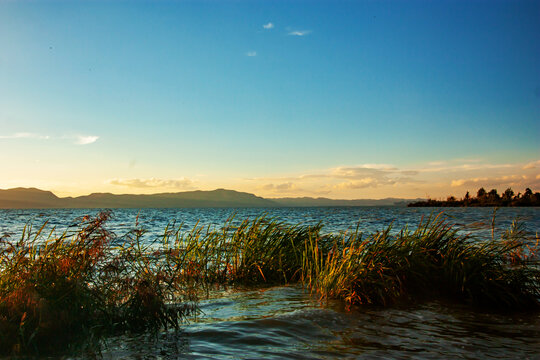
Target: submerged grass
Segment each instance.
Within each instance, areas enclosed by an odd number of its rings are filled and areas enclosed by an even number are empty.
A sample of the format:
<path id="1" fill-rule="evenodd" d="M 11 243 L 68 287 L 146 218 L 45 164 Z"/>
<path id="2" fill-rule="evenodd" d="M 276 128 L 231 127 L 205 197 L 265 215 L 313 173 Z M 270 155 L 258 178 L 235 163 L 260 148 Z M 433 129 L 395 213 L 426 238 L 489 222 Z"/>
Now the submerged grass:
<path id="1" fill-rule="evenodd" d="M 405 229 L 396 234 L 389 228 L 366 236 L 357 230 L 336 235 L 322 235 L 322 223 L 314 226 L 290 225 L 264 216 L 239 222 L 231 218 L 219 229 L 197 225 L 187 232 L 180 226 L 169 225 L 161 237 L 152 242 L 144 240 L 144 229 L 137 223 L 132 231 L 120 238 L 110 233 L 103 227 L 111 214 L 105 211 L 96 218 L 82 218 L 76 231 L 58 236 L 43 234 L 44 226 L 34 234 L 29 227 L 16 242 L 5 236 L 0 243 L 0 353 L 45 353 L 66 348 L 82 339 L 96 339 L 120 331 L 144 331 L 178 327 L 186 317 L 197 311 L 197 296 L 213 284 L 240 284 L 245 285 L 282 284 L 301 281 L 323 298 L 340 298 L 352 304 L 390 304 L 401 300 L 429 296 L 442 296 L 477 305 L 514 310 L 540 307 L 540 268 L 537 255 L 538 243 L 533 244 L 517 222 L 500 238 L 483 241 L 462 234 L 441 216 L 427 218 L 413 231 Z"/>

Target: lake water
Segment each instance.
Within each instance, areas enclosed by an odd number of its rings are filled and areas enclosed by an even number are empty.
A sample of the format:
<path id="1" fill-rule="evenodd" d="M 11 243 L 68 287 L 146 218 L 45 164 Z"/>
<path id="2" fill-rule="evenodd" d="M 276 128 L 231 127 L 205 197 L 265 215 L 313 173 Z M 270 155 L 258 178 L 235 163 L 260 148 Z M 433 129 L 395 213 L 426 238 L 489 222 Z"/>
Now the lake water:
<path id="1" fill-rule="evenodd" d="M 219 359 L 258 358 L 274 359 L 283 358 L 307 359 L 362 358 L 427 358 L 436 359 L 447 358 L 540 359 L 540 313 L 514 314 L 493 314 L 459 305 L 442 302 L 433 302 L 385 308 L 363 307 L 347 309 L 341 301 L 320 302 L 299 286 L 286 286 L 260 289 L 235 289 L 216 291 L 200 303 L 202 313 L 184 326 L 180 332 L 164 332 L 157 335 L 125 335 L 109 339 L 101 355 L 108 359 L 128 359 L 215 358 Z M 340 207 L 334 208 L 222 209 L 144 209 L 140 211 L 129 209 L 115 210 L 108 227 L 120 236 L 135 225 L 137 214 L 141 224 L 148 229 L 147 236 L 148 241 L 159 235 L 171 221 L 184 224 L 186 231 L 196 224 L 218 227 L 233 214 L 238 221 L 264 214 L 291 223 L 315 224 L 322 220 L 325 232 L 338 232 L 359 226 L 361 231 L 370 232 L 383 229 L 390 225 L 397 231 L 407 225 L 413 229 L 421 219 L 440 210 L 427 208 Z M 31 222 L 36 228 L 48 219 L 48 228 L 60 232 L 69 228 L 77 217 L 96 214 L 97 210 L 71 209 L 49 210 L 0 210 L 0 234 L 11 233 L 13 237 L 19 236 L 25 225 Z M 480 237 L 491 237 L 492 209 L 488 208 L 445 208 L 445 215 L 464 230 Z M 516 219 L 522 220 L 532 237 L 540 228 L 540 208 L 502 208 L 497 211 L 495 218 L 496 237 Z"/>
<path id="2" fill-rule="evenodd" d="M 140 223 L 147 229 L 146 238 L 150 240 L 162 234 L 168 224 L 174 222 L 178 225 L 183 224 L 183 229 L 189 230 L 196 224 L 220 228 L 228 218 L 233 216 L 238 221 L 263 215 L 293 224 L 315 224 L 321 221 L 324 225 L 323 232 L 336 232 L 359 227 L 359 230 L 368 233 L 384 229 L 391 225 L 395 232 L 406 226 L 413 228 L 424 218 L 441 213 L 441 209 L 433 208 L 360 207 L 309 207 L 307 208 L 253 208 L 157 209 L 115 209 L 107 227 L 118 235 L 122 235 L 134 227 L 137 217 Z M 0 235 L 7 233 L 20 234 L 25 225 L 33 224 L 35 230 L 48 220 L 46 230 L 56 229 L 57 234 L 69 229 L 70 225 L 76 224 L 75 219 L 87 215 L 96 215 L 100 210 L 88 209 L 0 210 Z M 481 237 L 491 237 L 491 229 L 494 212 L 493 208 L 444 208 L 444 216 L 467 232 L 471 232 Z M 515 219 L 522 220 L 527 231 L 532 234 L 540 230 L 540 208 L 499 208 L 495 215 L 495 232 L 506 230 Z"/>

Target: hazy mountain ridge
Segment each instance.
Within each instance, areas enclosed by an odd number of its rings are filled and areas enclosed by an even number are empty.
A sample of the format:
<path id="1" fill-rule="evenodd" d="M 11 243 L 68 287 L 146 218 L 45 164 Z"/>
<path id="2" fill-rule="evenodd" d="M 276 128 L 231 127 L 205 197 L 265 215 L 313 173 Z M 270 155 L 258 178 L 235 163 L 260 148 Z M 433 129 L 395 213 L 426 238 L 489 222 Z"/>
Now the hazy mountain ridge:
<path id="1" fill-rule="evenodd" d="M 306 207 L 311 206 L 315 207 L 320 206 L 407 206 L 407 204 L 416 200 L 412 199 L 391 198 L 377 199 L 355 199 L 351 200 L 337 199 L 332 199 L 320 197 L 317 198 L 305 197 L 299 198 L 271 198 L 269 199 L 283 206 L 300 207 Z"/>
<path id="2" fill-rule="evenodd" d="M 0 208 L 54 208 L 61 207 L 60 204 L 62 200 L 50 191 L 45 191 L 34 188 L 20 188 L 16 188 L 5 190 L 0 190 Z"/>
<path id="3" fill-rule="evenodd" d="M 308 197 L 296 198 L 275 198 L 269 199 L 260 197 L 250 193 L 240 192 L 233 190 L 219 189 L 208 191 L 193 191 L 170 193 L 144 194 L 129 194 L 93 193 L 89 195 L 74 197 L 57 197 L 54 193 L 34 188 L 13 188 L 15 189 L 0 190 L 0 209 L 54 208 L 174 208 L 215 207 L 290 207 L 345 206 L 405 206 L 410 202 L 420 199 L 406 199 L 390 198 L 378 200 L 370 199 L 346 200 L 337 200 L 325 198 L 312 198 Z"/>

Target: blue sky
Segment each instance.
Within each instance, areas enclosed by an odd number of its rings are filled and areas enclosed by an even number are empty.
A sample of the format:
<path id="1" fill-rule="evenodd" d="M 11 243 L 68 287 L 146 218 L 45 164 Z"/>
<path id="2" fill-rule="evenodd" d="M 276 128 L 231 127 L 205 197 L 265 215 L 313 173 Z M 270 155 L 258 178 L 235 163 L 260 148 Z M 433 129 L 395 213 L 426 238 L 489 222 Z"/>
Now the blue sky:
<path id="1" fill-rule="evenodd" d="M 345 198 L 400 196 L 439 196 L 479 187 L 539 187 L 540 147 L 540 2 L 514 1 L 137 1 L 133 2 L 91 1 L 0 2 L 0 159 L 6 170 L 0 180 L 0 187 L 34 186 L 74 195 L 95 191 L 128 192 L 153 192 L 226 187 L 267 196 L 322 196 Z"/>

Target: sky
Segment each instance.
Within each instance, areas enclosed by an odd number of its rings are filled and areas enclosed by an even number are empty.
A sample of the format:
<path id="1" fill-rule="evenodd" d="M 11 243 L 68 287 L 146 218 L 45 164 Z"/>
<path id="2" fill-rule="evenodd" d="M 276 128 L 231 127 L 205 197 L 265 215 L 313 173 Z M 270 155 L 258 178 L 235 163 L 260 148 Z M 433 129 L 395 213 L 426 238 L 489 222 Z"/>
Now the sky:
<path id="1" fill-rule="evenodd" d="M 510 1 L 60 1 L 0 1 L 0 188 L 35 187 L 52 191 L 61 196 L 85 195 L 92 192 L 151 193 L 226 188 L 268 197 L 323 197 L 345 199 L 399 197 L 403 198 L 460 196 L 480 189 L 540 190 L 540 1 Z"/>

